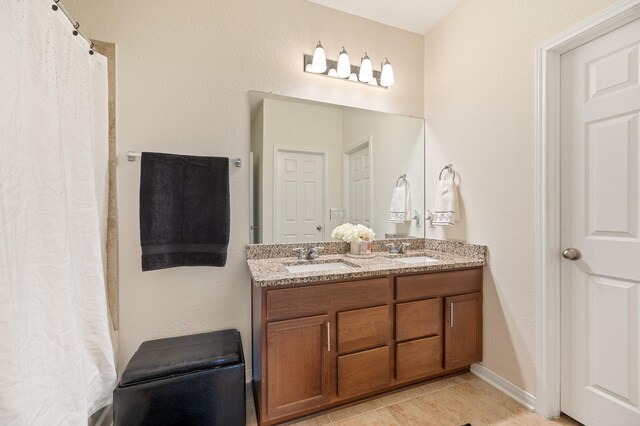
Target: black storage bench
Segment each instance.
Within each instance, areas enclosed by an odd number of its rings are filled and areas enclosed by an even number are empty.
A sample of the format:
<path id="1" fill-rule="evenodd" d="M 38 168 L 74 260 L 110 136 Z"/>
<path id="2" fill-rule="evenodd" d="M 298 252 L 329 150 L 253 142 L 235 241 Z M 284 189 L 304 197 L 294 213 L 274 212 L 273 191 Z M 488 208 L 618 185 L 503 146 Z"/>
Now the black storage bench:
<path id="1" fill-rule="evenodd" d="M 204 425 L 245 426 L 245 365 L 240 334 L 236 329 L 219 331 L 143 342 L 128 364 L 113 395 L 114 426 L 159 425 Z"/>

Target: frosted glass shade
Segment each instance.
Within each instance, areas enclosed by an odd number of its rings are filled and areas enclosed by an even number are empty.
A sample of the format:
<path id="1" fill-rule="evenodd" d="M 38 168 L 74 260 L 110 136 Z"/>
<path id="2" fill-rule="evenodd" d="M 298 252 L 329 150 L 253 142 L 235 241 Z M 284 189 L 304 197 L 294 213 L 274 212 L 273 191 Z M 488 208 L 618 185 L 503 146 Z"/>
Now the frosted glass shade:
<path id="1" fill-rule="evenodd" d="M 327 67 L 326 60 L 326 56 L 323 47 L 319 41 L 314 53 L 312 61 L 312 72 L 317 73 L 324 73 Z"/>
<path id="2" fill-rule="evenodd" d="M 351 67 L 348 55 L 344 47 L 340 53 L 338 58 L 337 69 L 337 76 L 340 78 L 348 78 L 351 73 Z"/>
<path id="3" fill-rule="evenodd" d="M 349 77 L 348 76 L 348 80 L 353 81 L 358 81 L 358 78 L 356 74 L 355 73 L 351 73 Z"/>
<path id="4" fill-rule="evenodd" d="M 382 65 L 382 68 L 380 80 L 380 85 L 386 87 L 392 86 L 394 83 L 394 76 L 392 67 L 387 58 L 386 58 Z"/>
<path id="5" fill-rule="evenodd" d="M 331 68 L 328 73 L 328 76 L 333 77 L 338 77 L 338 75 L 336 70 L 337 69 Z"/>
<path id="6" fill-rule="evenodd" d="M 362 58 L 359 75 L 359 81 L 367 83 L 373 79 L 373 74 L 372 65 L 371 61 L 366 52 L 365 51 L 365 56 Z"/>

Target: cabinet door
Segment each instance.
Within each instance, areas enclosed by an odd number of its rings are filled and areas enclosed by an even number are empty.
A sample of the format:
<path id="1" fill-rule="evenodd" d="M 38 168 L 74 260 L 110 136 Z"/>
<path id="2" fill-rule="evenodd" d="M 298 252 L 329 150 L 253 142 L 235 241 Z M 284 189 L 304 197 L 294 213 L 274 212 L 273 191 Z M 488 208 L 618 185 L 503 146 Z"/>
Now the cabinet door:
<path id="1" fill-rule="evenodd" d="M 328 401 L 329 395 L 330 372 L 329 315 L 324 314 L 311 317 L 267 323 L 267 405 L 269 417 L 277 417 L 320 405 Z"/>
<path id="2" fill-rule="evenodd" d="M 446 306 L 445 327 L 445 369 L 452 369 L 466 366 L 482 360 L 482 293 L 477 292 L 458 296 L 447 297 L 445 302 Z"/>

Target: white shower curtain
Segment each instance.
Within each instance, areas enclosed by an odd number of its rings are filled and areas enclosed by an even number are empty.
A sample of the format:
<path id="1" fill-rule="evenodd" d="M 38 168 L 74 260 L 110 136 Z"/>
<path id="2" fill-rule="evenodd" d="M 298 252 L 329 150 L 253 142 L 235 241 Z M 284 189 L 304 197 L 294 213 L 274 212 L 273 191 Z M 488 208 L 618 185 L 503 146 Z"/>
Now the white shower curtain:
<path id="1" fill-rule="evenodd" d="M 72 26 L 60 10 L 52 11 L 52 0 L 0 0 L 0 425 L 86 425 L 88 416 L 110 402 L 116 378 L 105 287 L 103 251 L 106 227 L 108 136 L 106 59 L 98 54 L 90 55 L 86 40 L 72 34 Z"/>

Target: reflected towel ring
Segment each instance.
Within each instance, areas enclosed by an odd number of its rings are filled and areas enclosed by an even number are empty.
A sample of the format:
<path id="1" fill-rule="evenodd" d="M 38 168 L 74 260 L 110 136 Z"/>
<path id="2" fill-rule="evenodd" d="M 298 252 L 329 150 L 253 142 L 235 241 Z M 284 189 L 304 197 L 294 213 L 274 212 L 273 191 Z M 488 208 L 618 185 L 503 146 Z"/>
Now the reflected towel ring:
<path id="1" fill-rule="evenodd" d="M 398 187 L 400 182 L 403 181 L 406 183 L 407 182 L 406 179 L 406 174 L 401 175 L 397 180 L 396 183 L 396 187 Z"/>
<path id="2" fill-rule="evenodd" d="M 442 180 L 442 176 L 443 172 L 447 171 L 453 175 L 453 180 L 455 180 L 456 174 L 452 167 L 452 164 L 447 164 L 449 165 L 444 166 L 439 175 L 439 181 Z"/>

